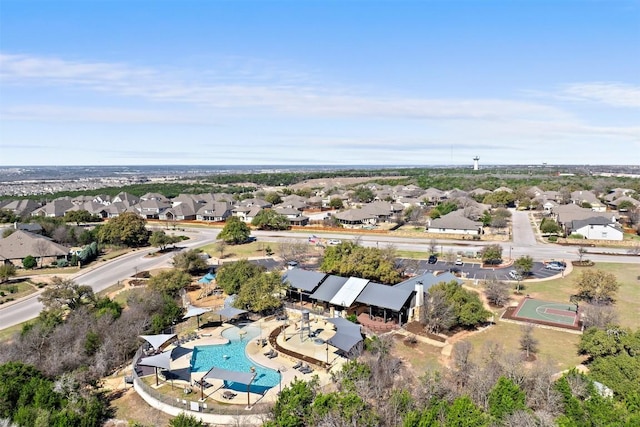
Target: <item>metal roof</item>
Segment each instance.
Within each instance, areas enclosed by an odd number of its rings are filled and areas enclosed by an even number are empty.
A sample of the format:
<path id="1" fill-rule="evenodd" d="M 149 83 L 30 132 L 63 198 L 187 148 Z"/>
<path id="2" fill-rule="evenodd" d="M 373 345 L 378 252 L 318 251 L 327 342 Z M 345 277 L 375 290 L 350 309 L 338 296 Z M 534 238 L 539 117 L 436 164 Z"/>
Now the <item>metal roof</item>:
<path id="1" fill-rule="evenodd" d="M 363 290 L 368 283 L 369 283 L 369 279 L 364 279 L 352 277 L 347 280 L 347 281 L 330 300 L 330 303 L 336 305 L 340 305 L 344 307 L 349 307 L 355 300 Z"/>
<path id="2" fill-rule="evenodd" d="M 328 275 L 325 273 L 311 271 L 298 268 L 290 269 L 283 275 L 282 282 L 288 282 L 290 287 L 294 289 L 299 289 L 306 292 L 313 292 L 324 279 Z"/>
<path id="3" fill-rule="evenodd" d="M 349 279 L 342 277 L 333 275 L 329 275 L 310 297 L 311 298 L 320 301 L 329 302 L 333 297 L 347 281 Z"/>
<path id="4" fill-rule="evenodd" d="M 327 340 L 329 344 L 345 352 L 349 352 L 357 344 L 363 340 L 360 326 L 349 321 L 343 318 L 332 318 L 326 320 L 336 326 L 336 334 L 331 338 Z"/>
<path id="5" fill-rule="evenodd" d="M 439 283 L 443 282 L 448 283 L 451 281 L 455 281 L 460 284 L 464 282 L 460 279 L 459 279 L 453 274 L 449 272 L 445 272 L 436 276 L 431 273 L 425 273 L 422 275 L 413 277 L 405 281 L 400 283 L 393 286 L 393 288 L 402 288 L 414 290 L 417 282 L 421 282 L 423 286 L 425 292 L 431 287 Z"/>
<path id="6" fill-rule="evenodd" d="M 414 290 L 408 287 L 402 287 L 400 288 L 372 282 L 367 284 L 367 285 L 357 298 L 356 301 L 367 305 L 390 309 L 394 311 L 400 311 L 404 305 L 410 298 Z"/>

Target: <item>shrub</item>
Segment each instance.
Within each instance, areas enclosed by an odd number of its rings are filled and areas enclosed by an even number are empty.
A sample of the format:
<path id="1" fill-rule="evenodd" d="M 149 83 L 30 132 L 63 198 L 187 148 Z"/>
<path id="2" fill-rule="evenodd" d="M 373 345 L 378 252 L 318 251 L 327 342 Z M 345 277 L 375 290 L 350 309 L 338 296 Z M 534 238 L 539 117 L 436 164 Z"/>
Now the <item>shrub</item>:
<path id="1" fill-rule="evenodd" d="M 577 233 L 573 233 L 569 235 L 568 238 L 575 239 L 584 239 L 584 236 L 581 234 Z"/>
<path id="2" fill-rule="evenodd" d="M 558 238 L 557 236 L 549 236 L 548 239 L 549 242 L 557 242 Z"/>

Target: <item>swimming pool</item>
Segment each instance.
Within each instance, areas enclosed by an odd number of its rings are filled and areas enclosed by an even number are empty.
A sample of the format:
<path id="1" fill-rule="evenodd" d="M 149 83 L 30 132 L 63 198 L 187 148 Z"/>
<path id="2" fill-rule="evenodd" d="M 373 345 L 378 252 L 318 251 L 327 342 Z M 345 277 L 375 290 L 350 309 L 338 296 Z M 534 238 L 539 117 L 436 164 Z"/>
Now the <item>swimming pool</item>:
<path id="1" fill-rule="evenodd" d="M 226 329 L 222 332 L 222 336 L 230 340 L 227 344 L 200 346 L 195 346 L 191 360 L 191 372 L 205 372 L 214 366 L 223 369 L 242 372 L 251 372 L 251 367 L 255 368 L 257 374 L 250 388 L 251 392 L 262 393 L 278 384 L 280 380 L 280 374 L 275 370 L 264 367 L 248 359 L 245 352 L 245 347 L 250 340 L 260 335 L 260 329 L 253 326 L 246 326 L 242 327 L 234 327 Z M 246 385 L 225 381 L 225 387 L 239 391 L 246 391 Z"/>

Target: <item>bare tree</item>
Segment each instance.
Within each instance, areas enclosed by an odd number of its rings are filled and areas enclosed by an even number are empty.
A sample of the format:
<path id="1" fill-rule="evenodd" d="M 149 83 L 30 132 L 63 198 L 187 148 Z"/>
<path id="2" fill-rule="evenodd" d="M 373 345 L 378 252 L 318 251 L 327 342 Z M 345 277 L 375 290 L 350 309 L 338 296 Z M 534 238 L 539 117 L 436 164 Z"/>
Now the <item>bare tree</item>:
<path id="1" fill-rule="evenodd" d="M 442 331 L 447 330 L 455 324 L 456 318 L 454 310 L 451 304 L 446 299 L 444 291 L 433 291 L 433 290 L 425 295 L 425 300 L 422 309 L 421 318 L 426 330 L 432 333 L 438 333 Z"/>
<path id="2" fill-rule="evenodd" d="M 431 254 L 435 254 L 439 252 L 437 250 L 438 244 L 437 240 L 433 239 L 432 238 L 429 242 L 429 250 Z"/>
<path id="3" fill-rule="evenodd" d="M 472 345 L 466 341 L 459 341 L 454 344 L 452 354 L 452 368 L 449 372 L 449 376 L 448 378 L 454 389 L 458 391 L 458 393 L 463 393 L 475 370 L 476 366 L 471 360 Z"/>
<path id="4" fill-rule="evenodd" d="M 295 240 L 286 240 L 288 241 L 280 242 L 278 248 L 280 256 L 285 263 L 291 261 L 299 261 L 307 252 L 308 248 L 308 244 Z"/>
<path id="5" fill-rule="evenodd" d="M 582 264 L 583 258 L 586 253 L 587 253 L 587 249 L 581 246 L 581 247 L 578 248 L 579 263 Z"/>
<path id="6" fill-rule="evenodd" d="M 49 249 L 49 242 L 43 239 L 38 239 L 34 242 L 33 247 L 33 251 L 34 249 L 35 253 L 39 258 L 40 264 L 40 268 L 44 267 L 43 266 L 43 262 L 46 255 L 48 255 Z"/>
<path id="7" fill-rule="evenodd" d="M 521 327 L 521 332 L 522 334 L 519 341 L 520 347 L 526 354 L 526 359 L 529 359 L 531 353 L 537 353 L 538 340 L 533 336 L 533 324 L 527 323 Z"/>
<path id="8" fill-rule="evenodd" d="M 506 283 L 495 278 L 485 283 L 485 295 L 488 301 L 492 304 L 499 307 L 503 307 L 509 300 L 509 285 Z"/>
<path id="9" fill-rule="evenodd" d="M 223 240 L 218 240 L 220 241 L 216 241 L 215 246 L 214 245 L 216 252 L 220 253 L 219 254 L 219 258 L 222 259 L 224 258 L 224 253 L 226 249 L 227 245 L 227 243 Z"/>
<path id="10" fill-rule="evenodd" d="M 595 327 L 600 329 L 604 329 L 610 325 L 617 324 L 618 322 L 618 315 L 614 307 L 610 305 L 587 304 L 581 306 L 581 315 L 584 328 Z"/>

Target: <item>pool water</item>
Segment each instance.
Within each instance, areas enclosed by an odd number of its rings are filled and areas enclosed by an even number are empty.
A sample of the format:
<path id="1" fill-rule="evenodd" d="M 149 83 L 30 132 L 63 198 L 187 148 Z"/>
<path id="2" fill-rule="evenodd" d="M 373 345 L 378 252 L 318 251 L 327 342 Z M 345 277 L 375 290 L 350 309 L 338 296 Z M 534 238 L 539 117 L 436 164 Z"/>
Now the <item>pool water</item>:
<path id="1" fill-rule="evenodd" d="M 228 328 L 222 332 L 222 336 L 230 340 L 227 344 L 200 346 L 195 346 L 191 360 L 191 372 L 206 372 L 214 366 L 223 369 L 251 373 L 251 367 L 255 368 L 257 374 L 250 388 L 251 392 L 262 393 L 278 384 L 280 380 L 280 374 L 275 370 L 264 367 L 248 359 L 245 353 L 246 344 L 252 339 L 260 335 L 260 329 L 252 326 Z M 225 381 L 225 387 L 246 393 L 247 388 L 245 384 L 229 382 Z"/>

